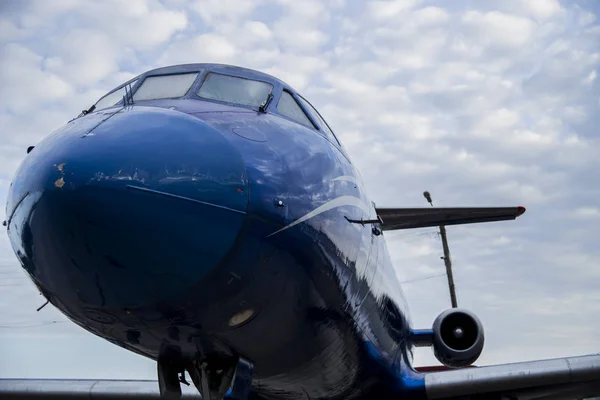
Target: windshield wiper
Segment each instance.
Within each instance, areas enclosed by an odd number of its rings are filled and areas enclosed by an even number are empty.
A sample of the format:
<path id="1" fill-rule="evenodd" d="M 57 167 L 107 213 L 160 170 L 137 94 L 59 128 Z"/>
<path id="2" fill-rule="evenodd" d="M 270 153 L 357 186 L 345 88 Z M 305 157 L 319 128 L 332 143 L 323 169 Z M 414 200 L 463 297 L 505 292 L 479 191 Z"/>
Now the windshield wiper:
<path id="1" fill-rule="evenodd" d="M 123 97 L 123 106 L 132 105 L 134 104 L 132 91 L 131 88 L 131 84 L 127 84 L 129 85 L 125 86 L 125 93 Z"/>
<path id="2" fill-rule="evenodd" d="M 259 112 L 265 113 L 269 105 L 273 98 L 273 97 L 272 93 L 269 93 L 266 100 L 259 106 Z"/>
<path id="3" fill-rule="evenodd" d="M 86 115 L 94 111 L 96 107 L 96 105 L 94 104 L 88 109 L 80 111 L 82 112 L 75 118 L 78 118 Z"/>

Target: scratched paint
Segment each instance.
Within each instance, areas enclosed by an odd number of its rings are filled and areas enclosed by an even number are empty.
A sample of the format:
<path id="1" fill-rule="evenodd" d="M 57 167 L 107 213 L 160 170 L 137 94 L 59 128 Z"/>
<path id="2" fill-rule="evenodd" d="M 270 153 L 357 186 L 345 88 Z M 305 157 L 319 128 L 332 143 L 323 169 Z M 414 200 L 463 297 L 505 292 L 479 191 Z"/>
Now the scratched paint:
<path id="1" fill-rule="evenodd" d="M 56 166 L 56 167 L 58 171 L 62 176 L 59 178 L 54 182 L 54 186 L 58 188 L 63 188 L 65 184 L 64 177 L 65 173 L 64 170 L 64 166 L 67 164 L 65 163 L 64 162 L 57 165 Z"/>

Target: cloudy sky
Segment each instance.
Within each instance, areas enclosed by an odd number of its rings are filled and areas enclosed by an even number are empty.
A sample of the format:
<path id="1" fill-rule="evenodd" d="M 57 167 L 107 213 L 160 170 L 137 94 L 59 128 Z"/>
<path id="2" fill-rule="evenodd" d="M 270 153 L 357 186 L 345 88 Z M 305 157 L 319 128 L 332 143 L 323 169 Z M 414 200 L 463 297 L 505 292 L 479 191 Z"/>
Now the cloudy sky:
<path id="1" fill-rule="evenodd" d="M 245 66 L 273 74 L 295 87 L 323 113 L 361 171 L 372 199 L 380 206 L 427 206 L 421 192 L 430 190 L 436 206 L 527 206 L 527 213 L 516 221 L 448 229 L 459 304 L 477 313 L 486 326 L 486 347 L 478 365 L 600 352 L 600 245 L 600 140 L 597 129 L 600 124 L 600 4 L 596 1 L 520 0 L 452 1 L 401 0 L 387 1 L 237 0 L 19 1 L 4 0 L 0 2 L 0 197 L 4 205 L 8 186 L 28 147 L 68 121 L 107 91 L 131 77 L 154 67 L 191 62 L 219 62 Z M 75 326 L 51 306 L 35 311 L 44 301 L 20 268 L 5 234 L 1 234 L 0 247 L 0 377 L 127 378 L 155 378 L 155 364 L 105 342 Z M 435 317 L 449 305 L 440 241 L 433 228 L 388 233 L 387 241 L 417 327 L 428 328 Z M 429 349 L 417 353 L 416 364 L 436 363 Z"/>

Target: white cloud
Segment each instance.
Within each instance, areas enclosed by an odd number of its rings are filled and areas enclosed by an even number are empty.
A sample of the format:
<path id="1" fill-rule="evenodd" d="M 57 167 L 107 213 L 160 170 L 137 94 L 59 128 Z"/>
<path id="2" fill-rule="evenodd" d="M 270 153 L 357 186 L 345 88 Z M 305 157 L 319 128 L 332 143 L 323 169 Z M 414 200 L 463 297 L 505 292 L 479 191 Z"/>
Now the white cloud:
<path id="1" fill-rule="evenodd" d="M 535 28 L 535 24 L 527 18 L 511 15 L 496 11 L 487 12 L 483 13 L 478 11 L 469 11 L 463 15 L 462 20 L 465 24 L 473 28 L 474 40 L 479 41 L 485 45 L 493 47 L 507 47 L 522 46 L 532 39 L 533 33 Z"/>
<path id="2" fill-rule="evenodd" d="M 14 22 L 4 18 L 0 18 L 0 43 L 5 42 L 9 42 L 13 41 L 20 40 L 28 36 L 28 31 L 24 29 L 17 27 Z"/>
<path id="3" fill-rule="evenodd" d="M 509 129 L 517 124 L 521 119 L 517 111 L 504 108 L 500 108 L 493 111 L 487 115 L 482 115 L 481 124 L 478 128 L 476 134 L 484 134 L 484 135 L 501 130 Z"/>
<path id="4" fill-rule="evenodd" d="M 41 69 L 43 57 L 26 47 L 18 44 L 9 43 L 3 47 L 0 54 L 0 99 L 0 107 L 5 110 L 20 111 L 31 108 L 33 98 L 40 105 L 63 98 L 74 92 L 73 86 L 55 74 Z"/>
<path id="5" fill-rule="evenodd" d="M 318 28 L 303 24 L 296 24 L 293 20 L 287 19 L 281 19 L 275 23 L 274 28 L 276 40 L 277 40 L 281 47 L 285 47 L 291 51 L 296 50 L 308 52 L 320 50 L 323 45 L 327 42 L 328 36 Z"/>
<path id="6" fill-rule="evenodd" d="M 596 70 L 593 70 L 587 75 L 583 81 L 583 83 L 590 85 L 596 80 L 597 74 Z"/>
<path id="7" fill-rule="evenodd" d="M 531 16 L 535 18 L 544 19 L 552 17 L 564 10 L 558 0 L 539 0 L 533 1 L 521 0 L 519 5 Z"/>
<path id="8" fill-rule="evenodd" d="M 328 65 L 327 60 L 322 57 L 306 56 L 299 56 L 289 53 L 279 53 L 271 61 L 269 66 L 265 64 L 264 68 L 265 72 L 272 74 L 298 90 L 303 91 L 312 75 L 324 73 Z"/>
<path id="9" fill-rule="evenodd" d="M 576 209 L 574 213 L 574 215 L 578 218 L 596 218 L 600 217 L 600 210 L 596 207 L 581 207 L 577 209 Z"/>
<path id="10" fill-rule="evenodd" d="M 210 26 L 216 25 L 224 20 L 237 20 L 249 16 L 256 6 L 260 5 L 261 1 L 257 0 L 200 0 L 192 3 L 191 9 L 200 15 L 204 23 Z"/>
<path id="11" fill-rule="evenodd" d="M 166 10 L 158 0 L 132 0 L 124 3 L 116 0 L 111 0 L 91 3 L 83 7 L 77 1 L 67 0 L 56 1 L 51 3 L 39 0 L 28 3 L 25 12 L 19 16 L 20 23 L 30 31 L 39 30 L 56 33 L 60 29 L 60 25 L 54 24 L 54 20 L 61 20 L 63 24 L 67 24 L 67 28 L 88 28 L 92 26 L 101 31 L 117 43 L 133 46 L 139 50 L 145 50 L 163 43 L 167 40 L 177 31 L 183 29 L 187 26 L 187 18 L 184 12 L 176 10 Z"/>
<path id="12" fill-rule="evenodd" d="M 596 15 L 590 12 L 586 12 L 584 11 L 579 18 L 579 24 L 583 26 L 592 24 L 596 21 L 597 17 Z"/>
<path id="13" fill-rule="evenodd" d="M 93 85 L 118 71 L 118 57 L 119 50 L 115 42 L 107 35 L 99 30 L 85 29 L 77 29 L 69 32 L 54 43 L 62 56 L 48 58 L 45 67 L 61 76 L 69 77 L 72 82 L 81 85 Z"/>
<path id="14" fill-rule="evenodd" d="M 288 17 L 292 17 L 296 22 L 301 21 L 309 21 L 313 23 L 320 21 L 328 20 L 329 16 L 328 8 L 326 8 L 323 2 L 316 0 L 306 0 L 302 2 L 298 2 L 293 0 L 275 0 L 275 2 L 283 6 L 284 10 Z"/>
<path id="15" fill-rule="evenodd" d="M 449 19 L 449 13 L 442 8 L 431 6 L 416 10 L 411 16 L 410 20 L 417 25 L 423 26 L 430 25 L 436 25 L 445 22 Z"/>
<path id="16" fill-rule="evenodd" d="M 246 21 L 245 26 L 246 30 L 257 39 L 266 40 L 270 39 L 273 35 L 271 29 L 267 25 L 262 22 L 258 21 Z"/>
<path id="17" fill-rule="evenodd" d="M 114 26 L 113 38 L 119 38 L 129 45 L 134 47 L 138 50 L 143 50 L 163 44 L 175 33 L 186 28 L 188 22 L 185 14 L 177 11 L 151 11 L 145 8 L 130 10 L 132 15 L 130 20 Z M 130 1 L 124 4 L 132 4 Z"/>
<path id="18" fill-rule="evenodd" d="M 368 12 L 375 20 L 391 19 L 395 18 L 400 14 L 407 12 L 417 5 L 421 1 L 417 0 L 392 0 L 388 1 L 373 1 L 368 3 Z"/>
<path id="19" fill-rule="evenodd" d="M 170 45 L 159 59 L 159 65 L 168 65 L 190 63 L 198 62 L 198 60 L 205 62 L 226 63 L 231 62 L 237 51 L 236 46 L 225 37 L 221 35 L 210 33 L 205 33 L 187 40 L 181 40 Z"/>

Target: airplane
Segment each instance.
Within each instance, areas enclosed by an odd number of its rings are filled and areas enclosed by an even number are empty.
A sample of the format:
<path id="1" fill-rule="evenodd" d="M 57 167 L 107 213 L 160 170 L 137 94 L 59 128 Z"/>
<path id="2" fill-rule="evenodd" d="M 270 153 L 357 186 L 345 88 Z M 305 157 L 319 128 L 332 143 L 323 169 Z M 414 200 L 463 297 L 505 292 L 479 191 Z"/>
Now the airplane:
<path id="1" fill-rule="evenodd" d="M 8 236 L 18 260 L 44 297 L 74 323 L 115 345 L 156 361 L 158 381 L 0 379 L 0 398 L 130 399 L 134 398 L 273 399 L 529 399 L 582 398 L 600 394 L 600 354 L 479 367 L 474 365 L 484 348 L 484 328 L 475 314 L 463 308 L 451 308 L 438 315 L 430 328 L 416 329 L 411 323 L 409 311 L 387 249 L 384 231 L 511 220 L 525 213 L 525 207 L 380 208 L 368 197 L 360 174 L 349 155 L 321 114 L 291 86 L 268 74 L 246 68 L 220 64 L 184 64 L 149 70 L 122 84 L 34 146 L 30 146 L 10 186 L 6 208 Z M 442 366 L 417 368 L 412 365 L 415 347 L 431 347 Z"/>

